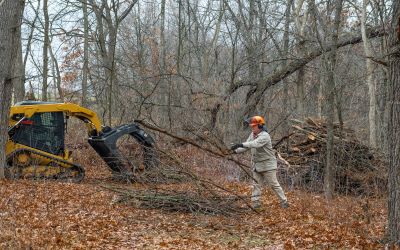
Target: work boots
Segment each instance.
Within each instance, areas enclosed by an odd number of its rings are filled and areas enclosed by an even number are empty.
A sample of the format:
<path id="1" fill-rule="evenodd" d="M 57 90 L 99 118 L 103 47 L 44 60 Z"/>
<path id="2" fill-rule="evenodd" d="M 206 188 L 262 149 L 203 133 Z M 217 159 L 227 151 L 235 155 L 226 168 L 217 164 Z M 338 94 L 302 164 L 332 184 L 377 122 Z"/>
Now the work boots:
<path id="1" fill-rule="evenodd" d="M 251 205 L 252 209 L 258 212 L 262 211 L 262 208 L 261 203 L 256 201 L 256 202 L 253 201 Z"/>
<path id="2" fill-rule="evenodd" d="M 281 204 L 281 208 L 285 209 L 289 208 L 289 204 L 287 200 L 286 201 L 282 201 Z"/>
<path id="3" fill-rule="evenodd" d="M 251 206 L 253 210 L 258 211 L 256 212 L 260 212 L 264 210 L 261 205 L 261 203 L 257 202 L 253 202 Z M 289 208 L 289 204 L 288 201 L 282 201 L 280 204 L 281 208 L 284 209 L 285 209 Z"/>

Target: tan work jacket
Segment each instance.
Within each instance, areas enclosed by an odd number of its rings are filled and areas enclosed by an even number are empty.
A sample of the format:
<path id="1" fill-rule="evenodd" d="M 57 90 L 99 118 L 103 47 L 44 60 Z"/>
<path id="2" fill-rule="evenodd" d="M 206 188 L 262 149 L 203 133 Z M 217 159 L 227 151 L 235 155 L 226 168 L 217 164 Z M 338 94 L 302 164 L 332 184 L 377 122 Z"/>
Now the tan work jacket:
<path id="1" fill-rule="evenodd" d="M 234 151 L 237 153 L 241 153 L 247 151 L 249 148 L 251 152 L 251 157 L 253 170 L 257 172 L 263 172 L 271 170 L 277 169 L 277 162 L 274 151 L 272 148 L 272 144 L 270 136 L 266 131 L 261 131 L 258 135 L 254 136 L 253 132 L 243 144 L 243 148 L 239 148 Z"/>

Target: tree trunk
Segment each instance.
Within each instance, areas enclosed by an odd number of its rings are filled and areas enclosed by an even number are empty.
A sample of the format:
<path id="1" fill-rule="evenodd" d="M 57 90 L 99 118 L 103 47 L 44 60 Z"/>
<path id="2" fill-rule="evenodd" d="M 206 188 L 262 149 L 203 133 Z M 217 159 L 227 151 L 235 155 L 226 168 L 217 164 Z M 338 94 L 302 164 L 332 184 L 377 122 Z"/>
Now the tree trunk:
<path id="1" fill-rule="evenodd" d="M 107 58 L 108 63 L 107 78 L 109 83 L 108 92 L 108 122 L 109 126 L 112 126 L 112 122 L 113 104 L 113 97 L 114 87 L 116 80 L 115 53 L 116 51 L 117 27 L 113 27 L 109 26 L 109 35 L 108 60 Z"/>
<path id="2" fill-rule="evenodd" d="M 48 0 L 44 0 L 43 3 L 44 23 L 44 29 L 43 33 L 44 33 L 43 54 L 43 70 L 42 77 L 43 75 L 42 88 L 42 99 L 43 101 L 47 101 L 48 83 L 48 50 L 50 41 L 49 40 L 49 23 L 48 4 Z"/>
<path id="3" fill-rule="evenodd" d="M 389 75 L 388 98 L 389 115 L 388 118 L 388 129 L 387 133 L 388 139 L 389 167 L 389 181 L 388 216 L 388 236 L 391 243 L 396 244 L 400 247 L 400 142 L 400 63 L 400 2 L 395 0 L 393 8 L 392 28 L 389 40 L 390 57 L 389 58 Z"/>
<path id="4" fill-rule="evenodd" d="M 283 38 L 283 53 L 282 53 L 285 58 L 285 67 L 288 63 L 289 51 L 289 32 L 291 9 L 293 1 L 294 0 L 288 0 L 287 2 L 285 14 L 285 26 Z M 284 113 L 285 118 L 283 126 L 284 131 L 284 135 L 289 135 L 290 131 L 289 132 L 290 128 L 289 120 L 290 116 L 289 106 L 289 83 L 287 79 L 282 81 L 284 89 L 283 103 Z M 286 149 L 289 150 L 290 148 L 290 140 L 286 140 Z"/>
<path id="5" fill-rule="evenodd" d="M 83 0 L 82 3 L 82 7 L 84 23 L 84 48 L 82 76 L 82 98 L 81 100 L 82 106 L 87 107 L 88 105 L 88 99 L 87 95 L 88 89 L 88 76 L 89 68 L 88 70 L 89 56 L 89 30 L 88 9 L 88 5 L 87 0 Z"/>
<path id="6" fill-rule="evenodd" d="M 336 84 L 335 98 L 337 114 L 338 121 L 340 126 L 340 131 L 342 132 L 344 124 L 343 111 L 343 94 L 345 85 L 343 84 L 340 85 Z"/>
<path id="7" fill-rule="evenodd" d="M 303 58 L 307 54 L 306 43 L 306 29 L 305 29 L 308 19 L 308 11 L 302 15 L 300 13 L 304 3 L 304 0 L 299 0 L 294 2 L 297 3 L 297 7 L 294 10 L 293 16 L 297 34 L 296 40 L 298 41 L 298 45 L 296 49 L 299 58 Z M 296 93 L 297 91 L 296 100 L 296 106 L 297 116 L 299 120 L 304 120 L 306 115 L 305 104 L 305 73 L 306 75 L 305 67 L 301 67 L 298 71 L 296 79 Z"/>
<path id="8" fill-rule="evenodd" d="M 21 23 L 19 23 L 17 28 L 18 30 L 16 31 L 17 39 L 18 49 L 16 57 L 12 58 L 14 59 L 13 66 L 13 84 L 12 82 L 14 89 L 14 102 L 18 102 L 23 100 L 25 96 L 25 66 L 23 62 L 22 52 L 21 33 Z M 25 0 L 20 0 L 19 12 L 20 10 L 19 16 L 23 16 L 24 9 L 25 5 Z"/>
<path id="9" fill-rule="evenodd" d="M 16 45 L 18 46 L 17 51 L 18 51 L 17 55 L 13 59 L 13 64 L 12 62 L 13 67 L 12 72 L 13 77 L 12 78 L 12 83 L 14 90 L 14 101 L 15 103 L 23 100 L 25 95 L 24 78 L 24 70 L 22 58 L 21 34 L 20 30 L 18 31 L 17 32 L 17 40 Z"/>
<path id="10" fill-rule="evenodd" d="M 304 67 L 303 67 L 299 69 L 298 72 L 296 83 L 297 97 L 296 99 L 297 105 L 296 104 L 298 118 L 301 120 L 304 120 L 305 116 L 305 100 L 305 92 L 304 83 L 305 71 Z"/>
<path id="11" fill-rule="evenodd" d="M 176 61 L 177 73 L 180 74 L 181 72 L 181 58 L 183 43 L 183 23 L 182 19 L 183 13 L 183 9 L 182 0 L 178 0 L 178 38 L 177 57 Z"/>
<path id="12" fill-rule="evenodd" d="M 325 67 L 327 74 L 327 78 L 325 94 L 326 104 L 326 110 L 327 132 L 327 139 L 326 164 L 324 174 L 324 191 L 326 199 L 332 199 L 334 190 L 334 170 L 335 166 L 334 162 L 333 153 L 334 148 L 333 145 L 333 133 L 334 111 L 335 104 L 334 101 L 334 95 L 335 87 L 334 72 L 336 55 L 336 51 L 330 51 L 324 60 Z"/>
<path id="13" fill-rule="evenodd" d="M 64 94 L 61 85 L 61 74 L 57 59 L 54 54 L 51 44 L 50 42 L 49 46 L 49 50 L 52 61 L 53 77 L 55 84 L 56 82 L 56 87 L 58 92 L 60 101 L 63 102 L 64 102 Z M 57 95 L 53 96 L 56 97 L 56 96 Z"/>
<path id="14" fill-rule="evenodd" d="M 160 29 L 160 73 L 161 75 L 165 74 L 166 62 L 166 55 L 165 36 L 165 10 L 166 0 L 161 0 L 161 11 L 160 16 L 161 20 Z"/>
<path id="15" fill-rule="evenodd" d="M 18 46 L 16 50 L 17 50 L 16 56 L 11 59 L 13 59 L 12 78 L 12 84 L 14 88 L 14 102 L 18 102 L 23 100 L 25 95 L 24 78 L 24 70 L 25 70 L 22 57 L 21 31 L 21 24 L 18 24 L 16 34 L 16 45 Z M 24 0 L 21 1 L 22 7 L 18 10 L 21 12 L 18 16 L 23 16 L 24 6 Z"/>
<path id="16" fill-rule="evenodd" d="M 19 10 L 23 7 L 23 1 L 9 0 L 0 1 L 0 79 L 0 96 L 1 100 L 0 123 L 0 178 L 4 178 L 4 167 L 6 163 L 5 146 L 8 139 L 7 131 L 8 129 L 9 111 L 11 103 L 12 81 L 12 58 L 17 57 L 19 49 L 18 43 L 20 34 L 18 34 L 20 24 L 22 16 L 22 11 Z"/>
<path id="17" fill-rule="evenodd" d="M 31 27 L 27 41 L 26 40 L 25 52 L 23 60 L 23 70 L 24 68 L 23 75 L 23 82 L 25 82 L 25 71 L 28 59 L 29 54 L 31 50 L 31 47 L 34 33 L 36 25 L 36 23 L 39 17 L 39 11 L 41 4 L 40 0 L 37 1 L 37 6 L 35 10 L 35 15 L 34 19 L 32 23 L 32 27 Z M 29 89 L 27 95 L 33 94 L 31 95 L 35 94 L 31 91 L 33 89 Z M 31 85 L 30 81 L 29 84 Z"/>
<path id="18" fill-rule="evenodd" d="M 318 91 L 317 96 L 318 94 L 317 103 L 317 112 L 318 116 L 320 119 L 324 116 L 326 112 L 326 107 L 324 110 L 324 102 L 326 102 L 325 99 L 324 95 L 326 87 L 324 83 L 325 83 L 325 75 L 321 74 L 318 74 Z M 321 60 L 327 60 L 323 57 L 321 57 Z"/>
<path id="19" fill-rule="evenodd" d="M 249 35 L 247 36 L 246 43 L 247 50 L 248 66 L 249 67 L 248 74 L 248 79 L 249 79 L 256 82 L 259 79 L 260 75 L 258 59 L 257 54 L 258 56 L 258 45 L 255 39 L 256 39 L 255 28 L 255 23 L 256 13 L 254 0 L 250 0 L 249 3 L 249 19 L 248 30 L 246 31 Z"/>
<path id="20" fill-rule="evenodd" d="M 324 175 L 324 191 L 326 199 L 332 199 L 333 197 L 335 180 L 334 179 L 335 164 L 334 160 L 333 129 L 335 101 L 335 79 L 334 75 L 336 66 L 336 54 L 338 39 L 338 35 L 340 23 L 343 0 L 336 0 L 335 3 L 335 13 L 333 26 L 331 29 L 331 36 L 329 40 L 333 43 L 333 49 L 327 53 L 327 57 L 325 61 L 325 67 L 327 70 L 326 101 L 327 105 L 327 148 L 326 165 Z"/>
<path id="21" fill-rule="evenodd" d="M 370 43 L 366 33 L 366 11 L 368 3 L 368 0 L 363 0 L 363 5 L 361 19 L 361 32 L 363 41 L 364 51 L 367 58 L 366 61 L 366 66 L 367 82 L 369 93 L 369 145 L 374 148 L 378 147 L 377 146 L 376 113 L 376 90 L 375 81 L 373 75 L 373 63 L 371 59 L 373 56 Z"/>

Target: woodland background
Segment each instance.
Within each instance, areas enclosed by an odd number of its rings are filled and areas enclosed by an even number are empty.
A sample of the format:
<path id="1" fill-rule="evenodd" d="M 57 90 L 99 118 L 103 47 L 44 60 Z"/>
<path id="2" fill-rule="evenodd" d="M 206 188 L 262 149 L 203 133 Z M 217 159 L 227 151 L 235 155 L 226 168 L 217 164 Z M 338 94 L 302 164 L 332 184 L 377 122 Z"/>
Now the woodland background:
<path id="1" fill-rule="evenodd" d="M 393 231 L 400 223 L 398 211 L 400 199 L 395 187 L 399 185 L 397 142 L 396 98 L 397 44 L 395 29 L 398 24 L 398 1 L 374 0 L 330 0 L 324 1 L 306 0 L 170 0 L 150 1 L 130 0 L 27 0 L 23 1 L 0 1 L 3 6 L 0 16 L 7 17 L 7 10 L 12 10 L 8 17 L 23 16 L 20 22 L 14 23 L 13 35 L 1 34 L 14 45 L 9 52 L 12 63 L 3 61 L 0 68 L 9 68 L 12 75 L 4 85 L 12 86 L 12 93 L 1 90 L 3 103 L 29 99 L 77 103 L 96 111 L 105 125 L 113 126 L 141 119 L 155 128 L 153 135 L 164 150 L 170 151 L 181 160 L 182 165 L 218 182 L 224 183 L 239 193 L 248 193 L 248 179 L 227 154 L 230 143 L 237 143 L 247 138 L 249 132 L 242 124 L 243 119 L 253 115 L 265 116 L 268 129 L 275 143 L 297 130 L 292 126 L 310 117 L 322 127 L 324 139 L 322 188 L 317 192 L 307 192 L 307 183 L 295 188 L 285 181 L 285 187 L 294 203 L 286 215 L 270 199 L 263 202 L 272 207 L 270 217 L 261 214 L 263 225 L 247 214 L 244 218 L 245 230 L 225 217 L 195 218 L 193 223 L 205 230 L 215 227 L 234 237 L 213 247 L 260 247 L 268 245 L 279 248 L 312 247 L 382 247 L 385 231 L 386 215 L 398 222 L 388 225 Z M 69 228 L 61 222 L 53 226 L 53 238 L 44 240 L 36 235 L 24 238 L 23 233 L 32 229 L 16 215 L 19 208 L 33 206 L 23 202 L 31 191 L 44 199 L 34 200 L 32 214 L 44 218 L 37 228 L 40 236 L 52 225 L 51 213 L 43 214 L 41 206 L 53 207 L 61 219 L 68 215 L 57 207 L 63 198 L 52 198 L 44 189 L 45 185 L 54 186 L 60 197 L 73 190 L 79 193 L 84 187 L 73 184 L 52 184 L 2 181 L 2 189 L 20 189 L 2 201 L 6 219 L 3 241 L 6 247 L 46 246 L 81 247 L 92 233 L 86 233 L 69 245 L 68 237 L 59 233 L 58 226 Z M 333 187 L 339 163 L 335 135 L 345 140 L 355 140 L 383 163 L 373 177 L 389 182 L 389 211 L 385 206 L 388 191 L 385 187 L 377 192 L 352 193 L 350 197 L 337 196 Z M 103 164 L 90 159 L 95 153 L 86 148 L 82 128 L 72 123 L 69 144 L 76 148 L 78 161 L 88 167 L 88 180 L 83 184 L 102 201 L 93 211 L 108 211 L 109 218 L 118 217 L 114 225 L 122 225 L 124 220 L 106 207 L 113 195 L 97 185 L 109 175 Z M 148 242 L 150 248 L 155 246 L 171 248 L 177 243 L 185 245 L 182 235 L 168 234 L 172 239 Z M 189 244 L 199 247 L 209 247 L 212 242 L 203 241 L 204 235 L 194 237 L 187 224 Z M 116 239 L 119 245 L 142 242 L 144 235 L 124 236 Z M 149 221 L 158 216 L 172 216 L 172 220 L 189 215 L 159 213 L 145 210 L 149 214 Z M 279 151 L 289 155 L 297 150 L 287 139 Z M 119 203 L 113 208 L 126 210 L 133 216 L 143 212 L 134 210 L 128 205 Z M 257 235 L 262 241 L 247 238 L 249 234 L 266 225 L 270 228 Z M 161 222 L 155 235 L 169 230 Z M 103 238 L 112 247 L 111 235 L 110 230 Z M 71 196 L 69 206 L 82 202 Z M 7 117 L 7 105 L 2 106 L 2 118 Z M 279 235 L 270 242 L 263 241 L 275 233 Z M 387 238 L 398 239 L 399 233 L 393 232 Z M 296 174 L 282 171 L 280 178 Z M 79 219 L 93 216 L 77 212 Z M 341 218 L 347 209 L 355 213 Z M 102 241 L 93 236 L 94 245 Z M 93 227 L 80 225 L 83 231 Z M 343 131 L 351 131 L 348 139 Z M 94 222 L 103 220 L 95 216 Z M 127 230 L 135 230 L 127 224 Z M 93 166 L 102 166 L 99 171 Z M 71 225 L 79 225 L 79 220 Z"/>
<path id="2" fill-rule="evenodd" d="M 241 121 L 249 115 L 259 114 L 266 117 L 268 127 L 275 138 L 287 134 L 289 118 L 327 117 L 328 86 L 333 72 L 334 119 L 356 130 L 361 140 L 373 147 L 384 149 L 384 120 L 387 97 L 386 89 L 388 77 L 384 61 L 387 54 L 388 41 L 386 36 L 361 40 L 362 34 L 366 37 L 375 30 L 386 30 L 391 19 L 391 2 L 380 1 L 342 2 L 339 14 L 335 20 L 336 2 L 284 1 L 54 1 L 26 1 L 22 26 L 22 60 L 15 58 L 18 67 L 24 74 L 14 77 L 15 101 L 23 100 L 28 92 L 40 100 L 78 102 L 99 112 L 105 125 L 113 125 L 135 119 L 149 119 L 162 128 L 185 130 L 184 125 L 195 126 L 197 130 L 212 131 L 226 142 L 235 141 L 248 132 L 237 129 Z M 325 56 L 317 57 L 325 50 L 329 50 L 332 36 L 337 29 L 338 43 L 346 40 L 349 45 L 338 48 L 335 66 L 324 65 Z M 349 41 L 356 36 L 358 41 Z"/>

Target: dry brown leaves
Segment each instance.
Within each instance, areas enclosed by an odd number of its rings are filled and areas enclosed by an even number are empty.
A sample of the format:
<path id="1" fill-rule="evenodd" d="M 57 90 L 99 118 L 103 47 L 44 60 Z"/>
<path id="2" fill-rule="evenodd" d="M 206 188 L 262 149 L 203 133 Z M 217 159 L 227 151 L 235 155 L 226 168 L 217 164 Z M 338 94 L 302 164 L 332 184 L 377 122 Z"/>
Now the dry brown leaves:
<path id="1" fill-rule="evenodd" d="M 90 157 L 86 157 L 87 178 L 80 184 L 61 183 L 52 181 L 0 181 L 0 249 L 91 249 L 253 249 L 324 249 L 328 248 L 341 249 L 376 249 L 384 247 L 378 243 L 383 236 L 387 217 L 385 200 L 376 198 L 365 199 L 350 197 L 339 197 L 329 202 L 322 197 L 315 194 L 298 191 L 287 192 L 291 207 L 285 210 L 281 209 L 278 201 L 272 191 L 267 190 L 263 198 L 264 211 L 258 214 L 250 210 L 246 213 L 235 216 L 216 216 L 200 214 L 171 212 L 155 209 L 140 209 L 132 205 L 115 202 L 117 195 L 113 192 L 100 187 L 100 183 L 111 183 L 109 170 L 99 164 L 89 165 Z M 221 165 L 226 163 L 189 152 L 183 152 L 182 155 L 190 155 L 186 162 L 205 173 L 217 176 L 234 173 L 223 171 Z M 249 195 L 251 186 L 247 183 L 233 181 L 224 183 L 221 178 L 218 183 L 242 195 Z M 144 188 L 139 184 L 129 184 L 133 187 Z"/>
<path id="2" fill-rule="evenodd" d="M 367 209 L 365 201 L 358 199 L 343 197 L 327 202 L 321 197 L 301 192 L 291 192 L 288 196 L 291 202 L 291 208 L 282 210 L 272 192 L 267 191 L 264 201 L 265 210 L 259 214 L 252 212 L 236 217 L 229 217 L 182 213 L 169 213 L 154 209 L 138 209 L 128 205 L 113 203 L 114 195 L 92 183 L 72 184 L 52 182 L 14 181 L 0 181 L 0 188 L 2 195 L 0 201 L 0 248 L 13 249 L 30 248 L 85 249 L 89 248 L 110 249 L 154 248 L 173 249 L 189 248 L 198 249 L 210 248 L 219 249 L 241 248 L 250 249 L 287 249 L 310 248 L 379 248 L 378 240 L 383 236 L 386 214 L 383 201 L 370 199 Z M 248 186 L 230 184 L 231 187 L 243 192 L 249 192 Z"/>

